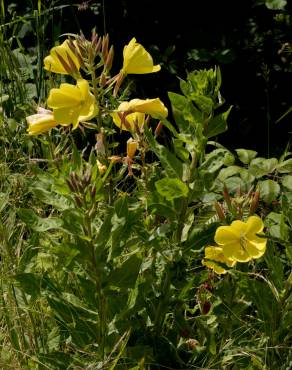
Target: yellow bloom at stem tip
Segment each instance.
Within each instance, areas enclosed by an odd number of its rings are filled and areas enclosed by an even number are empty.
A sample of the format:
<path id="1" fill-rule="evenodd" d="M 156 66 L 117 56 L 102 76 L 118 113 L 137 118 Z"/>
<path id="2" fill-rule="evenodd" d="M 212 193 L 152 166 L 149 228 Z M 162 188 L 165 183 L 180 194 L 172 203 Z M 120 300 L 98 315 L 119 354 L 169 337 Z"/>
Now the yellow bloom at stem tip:
<path id="1" fill-rule="evenodd" d="M 73 123 L 73 130 L 78 127 L 79 122 L 87 121 L 93 118 L 97 115 L 98 109 L 95 98 L 90 92 L 88 80 L 78 79 L 76 85 L 73 85 L 65 83 L 60 85 L 60 88 L 55 88 L 51 89 L 47 102 L 48 106 L 53 109 L 55 119 L 60 125 L 67 126 Z"/>
<path id="2" fill-rule="evenodd" d="M 52 128 L 56 127 L 57 123 L 54 117 L 53 112 L 42 108 L 39 108 L 38 113 L 36 114 L 31 115 L 27 117 L 26 118 L 28 125 L 29 125 L 27 130 L 29 135 L 37 135 L 48 131 Z"/>
<path id="3" fill-rule="evenodd" d="M 116 125 L 123 130 L 133 131 L 135 127 L 135 123 L 139 129 L 143 129 L 145 118 L 145 113 L 155 118 L 159 119 L 166 118 L 168 114 L 168 110 L 164 105 L 158 97 L 154 99 L 144 99 L 146 100 L 138 99 L 133 99 L 128 102 L 122 102 L 116 111 L 112 113 L 113 120 Z"/>
<path id="4" fill-rule="evenodd" d="M 263 232 L 264 225 L 262 220 L 257 216 L 250 216 L 246 222 L 238 220 L 232 222 L 230 226 L 220 226 L 216 231 L 214 240 L 223 250 L 224 256 L 238 262 L 246 262 L 252 259 L 260 258 L 264 254 L 266 249 L 267 239 L 258 236 L 255 234 L 264 235 Z"/>
<path id="5" fill-rule="evenodd" d="M 61 45 L 54 47 L 50 51 L 50 55 L 44 58 L 44 69 L 45 69 L 51 72 L 62 74 L 73 74 L 78 72 L 80 68 L 80 62 L 77 56 L 77 48 L 76 51 L 76 55 L 72 50 L 69 45 L 70 40 L 65 40 Z M 72 45 L 76 48 L 75 42 L 71 41 Z"/>
<path id="6" fill-rule="evenodd" d="M 161 69 L 160 65 L 156 65 L 154 66 L 152 57 L 145 49 L 141 44 L 137 43 L 135 38 L 132 38 L 128 45 L 125 46 L 123 52 L 123 67 L 121 71 L 124 75 L 129 74 L 146 74 L 150 73 L 157 72 Z"/>
<path id="7" fill-rule="evenodd" d="M 207 246 L 205 249 L 205 259 L 202 260 L 202 264 L 207 267 L 212 269 L 218 274 L 224 274 L 228 271 L 223 267 L 215 262 L 219 262 L 226 265 L 230 267 L 233 267 L 236 263 L 236 261 L 226 257 L 223 253 L 223 249 L 220 247 L 211 246 Z"/>

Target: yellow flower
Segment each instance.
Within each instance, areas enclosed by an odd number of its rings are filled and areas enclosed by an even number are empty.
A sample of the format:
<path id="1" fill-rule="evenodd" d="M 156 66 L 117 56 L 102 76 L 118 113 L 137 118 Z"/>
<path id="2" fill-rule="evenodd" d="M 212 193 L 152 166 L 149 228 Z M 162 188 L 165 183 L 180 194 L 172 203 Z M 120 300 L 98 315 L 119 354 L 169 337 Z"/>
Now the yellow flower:
<path id="1" fill-rule="evenodd" d="M 125 46 L 123 52 L 123 64 L 122 73 L 126 75 L 127 74 L 145 74 L 150 73 L 157 72 L 161 69 L 160 65 L 153 65 L 153 60 L 151 56 L 145 49 L 141 44 L 137 43 L 135 38 L 132 38 L 128 45 Z"/>
<path id="2" fill-rule="evenodd" d="M 168 111 L 164 105 L 158 97 L 154 99 L 144 99 L 146 100 L 138 99 L 133 99 L 128 102 L 122 102 L 116 111 L 112 113 L 113 120 L 116 125 L 123 130 L 132 131 L 135 129 L 135 122 L 139 129 L 142 131 L 145 119 L 145 113 L 155 118 L 163 118 L 167 117 Z"/>
<path id="3" fill-rule="evenodd" d="M 40 108 L 37 114 L 31 115 L 27 117 L 26 118 L 28 125 L 29 125 L 27 130 L 29 135 L 37 135 L 46 132 L 52 128 L 56 127 L 57 123 L 55 119 L 52 111 L 47 110 Z"/>
<path id="4" fill-rule="evenodd" d="M 55 119 L 60 124 L 65 126 L 73 124 L 73 129 L 77 128 L 79 122 L 87 121 L 95 117 L 98 112 L 98 108 L 94 96 L 90 93 L 88 81 L 83 79 L 79 79 L 76 86 L 67 83 L 61 84 L 60 88 L 55 88 L 51 89 L 47 102 L 48 106 L 53 109 Z"/>
<path id="5" fill-rule="evenodd" d="M 73 74 L 77 72 L 80 68 L 80 61 L 74 53 L 69 46 L 69 40 L 65 40 L 61 45 L 54 47 L 50 50 L 50 55 L 44 58 L 44 69 L 45 69 L 51 72 L 63 74 Z"/>
<path id="6" fill-rule="evenodd" d="M 142 131 L 145 120 L 145 114 L 143 113 L 133 112 L 135 113 L 126 114 L 123 112 L 114 112 L 111 114 L 114 122 L 121 130 L 131 131 L 135 131 L 135 130 L 136 124 L 141 131 Z"/>
<path id="7" fill-rule="evenodd" d="M 202 264 L 212 269 L 218 274 L 224 274 L 228 271 L 222 267 L 218 264 L 216 264 L 216 260 L 217 261 L 226 265 L 230 267 L 233 267 L 236 263 L 237 262 L 227 257 L 223 254 L 223 250 L 221 247 L 209 246 L 205 248 L 205 258 L 208 260 L 202 259 Z"/>
<path id="8" fill-rule="evenodd" d="M 220 226 L 216 231 L 214 240 L 223 250 L 224 256 L 239 262 L 246 262 L 252 259 L 260 258 L 265 253 L 267 240 L 268 239 L 259 237 L 255 234 L 265 235 L 262 233 L 264 226 L 263 222 L 258 216 L 250 216 L 246 222 L 237 220 L 232 222 L 230 226 Z"/>

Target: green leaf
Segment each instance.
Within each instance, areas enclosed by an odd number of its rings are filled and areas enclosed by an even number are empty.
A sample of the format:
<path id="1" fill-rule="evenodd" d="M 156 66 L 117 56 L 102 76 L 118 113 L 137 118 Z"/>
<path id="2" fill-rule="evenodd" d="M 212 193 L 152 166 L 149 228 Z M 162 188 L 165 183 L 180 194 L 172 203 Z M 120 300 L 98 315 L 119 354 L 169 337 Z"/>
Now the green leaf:
<path id="1" fill-rule="evenodd" d="M 207 171 L 210 173 L 214 173 L 220 169 L 223 165 L 231 165 L 234 160 L 234 158 L 232 154 L 226 149 L 225 149 L 219 148 L 221 149 L 216 149 L 214 150 L 210 153 L 206 155 L 206 159 L 205 160 L 200 167 L 200 171 Z"/>
<path id="2" fill-rule="evenodd" d="M 283 176 L 282 181 L 282 185 L 289 190 L 292 190 L 292 175 L 285 175 L 287 176 Z"/>
<path id="3" fill-rule="evenodd" d="M 252 150 L 242 149 L 235 149 L 236 152 L 238 156 L 240 161 L 245 164 L 249 164 L 251 160 L 255 158 L 257 154 L 257 152 Z"/>
<path id="4" fill-rule="evenodd" d="M 17 213 L 21 220 L 29 227 L 35 231 L 40 232 L 49 231 L 47 230 L 57 229 L 61 228 L 63 223 L 61 219 L 50 217 L 52 218 L 42 218 L 36 215 L 33 210 L 29 209 L 18 209 Z"/>
<path id="5" fill-rule="evenodd" d="M 278 159 L 274 158 L 267 159 L 259 157 L 258 158 L 252 159 L 249 166 L 249 169 L 252 175 L 253 175 L 257 178 L 261 177 L 268 174 L 272 172 L 277 168 L 278 164 Z"/>
<path id="6" fill-rule="evenodd" d="M 158 180 L 155 184 L 155 186 L 159 194 L 163 196 L 168 200 L 171 201 L 174 199 L 182 197 L 187 197 L 189 190 L 188 188 L 181 180 L 173 178 L 164 178 L 160 180 Z"/>
<path id="7" fill-rule="evenodd" d="M 270 203 L 276 199 L 280 193 L 280 187 L 278 183 L 272 180 L 268 179 L 269 180 L 261 181 L 258 183 L 260 194 L 261 199 L 265 202 L 269 204 Z"/>
<path id="8" fill-rule="evenodd" d="M 290 158 L 287 160 L 282 162 L 281 161 L 277 167 L 277 170 L 281 173 L 288 173 L 292 172 L 292 158 Z"/>
<path id="9" fill-rule="evenodd" d="M 204 135 L 208 138 L 215 136 L 226 131 L 227 129 L 227 119 L 232 108 L 232 105 L 228 110 L 215 116 L 208 122 L 208 126 L 206 127 L 204 131 Z"/>
<path id="10" fill-rule="evenodd" d="M 111 272 L 108 279 L 107 278 L 108 285 L 127 289 L 129 288 L 133 288 L 135 285 L 138 274 L 140 269 L 141 263 L 142 262 L 140 258 L 138 258 L 135 254 L 131 256 L 118 267 Z"/>
<path id="11" fill-rule="evenodd" d="M 84 232 L 82 227 L 83 223 L 83 217 L 79 209 L 67 209 L 62 212 L 63 228 L 70 232 L 71 234 L 80 236 L 84 235 Z"/>
<path id="12" fill-rule="evenodd" d="M 268 9 L 275 10 L 284 10 L 285 7 L 287 3 L 287 0 L 265 0 L 265 4 Z"/>
<path id="13" fill-rule="evenodd" d="M 53 191 L 48 191 L 42 188 L 36 187 L 32 187 L 31 190 L 33 192 L 37 199 L 41 201 L 46 204 L 51 205 L 55 208 L 60 211 L 62 211 L 71 207 L 72 207 L 72 203 L 69 199 L 62 195 L 54 193 Z"/>
<path id="14" fill-rule="evenodd" d="M 25 293 L 31 296 L 35 299 L 36 297 L 40 295 L 41 281 L 39 277 L 35 274 L 31 273 L 19 273 L 13 277 L 16 282 L 16 283 L 24 292 Z"/>
<path id="15" fill-rule="evenodd" d="M 149 129 L 145 125 L 145 135 L 152 150 L 157 156 L 160 160 L 168 176 L 173 177 L 177 177 L 182 178 L 183 170 L 182 162 L 173 154 L 165 147 L 164 146 L 159 144 L 154 138 L 152 134 Z"/>

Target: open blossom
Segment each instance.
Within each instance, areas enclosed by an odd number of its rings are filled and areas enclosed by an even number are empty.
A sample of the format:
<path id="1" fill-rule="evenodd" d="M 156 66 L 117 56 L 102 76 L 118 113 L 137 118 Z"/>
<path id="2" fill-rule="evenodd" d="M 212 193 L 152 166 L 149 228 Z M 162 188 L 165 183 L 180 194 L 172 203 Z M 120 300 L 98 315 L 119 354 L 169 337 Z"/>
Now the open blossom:
<path id="1" fill-rule="evenodd" d="M 71 49 L 69 45 L 69 40 L 65 40 L 61 45 L 54 47 L 50 50 L 50 55 L 44 58 L 44 68 L 51 72 L 62 74 L 73 74 L 79 71 L 80 67 L 80 62 L 78 58 L 75 54 Z"/>
<path id="2" fill-rule="evenodd" d="M 207 246 L 205 249 L 205 259 L 202 260 L 202 264 L 212 269 L 218 274 L 225 274 L 227 271 L 220 265 L 215 262 L 219 262 L 226 265 L 230 267 L 233 267 L 236 263 L 237 262 L 227 257 L 223 254 L 223 250 L 221 247 L 211 246 Z"/>
<path id="3" fill-rule="evenodd" d="M 128 45 L 125 46 L 123 52 L 123 66 L 121 70 L 123 74 L 145 74 L 149 73 L 158 72 L 161 68 L 159 64 L 154 66 L 152 57 L 145 49 L 141 44 L 137 43 L 135 38 L 132 38 Z"/>
<path id="4" fill-rule="evenodd" d="M 79 122 L 88 121 L 97 115 L 98 109 L 95 98 L 90 92 L 88 81 L 82 79 L 77 80 L 77 85 L 73 85 L 65 83 L 60 85 L 60 88 L 55 88 L 51 89 L 47 102 L 48 106 L 53 109 L 54 117 L 58 123 L 65 126 L 73 124 L 73 129 L 77 129 Z"/>
<path id="5" fill-rule="evenodd" d="M 158 97 L 154 99 L 144 99 L 146 100 L 138 99 L 133 99 L 128 102 L 122 102 L 117 109 L 117 110 L 112 113 L 113 120 L 116 125 L 123 130 L 132 131 L 135 129 L 135 124 L 142 131 L 145 119 L 145 113 L 155 118 L 161 119 L 167 117 L 168 111 L 164 105 Z"/>
<path id="6" fill-rule="evenodd" d="M 263 232 L 264 225 L 262 220 L 257 216 L 250 216 L 246 222 L 237 220 L 232 222 L 230 226 L 220 226 L 216 231 L 214 241 L 222 248 L 224 256 L 238 262 L 246 262 L 252 259 L 260 258 L 264 254 L 266 249 L 267 239 L 256 235 L 264 235 Z"/>
<path id="7" fill-rule="evenodd" d="M 29 135 L 37 135 L 48 131 L 52 128 L 56 127 L 58 123 L 55 119 L 52 111 L 41 108 L 39 108 L 37 113 L 26 117 L 27 122 L 29 126 L 28 125 L 28 130 L 27 130 Z"/>

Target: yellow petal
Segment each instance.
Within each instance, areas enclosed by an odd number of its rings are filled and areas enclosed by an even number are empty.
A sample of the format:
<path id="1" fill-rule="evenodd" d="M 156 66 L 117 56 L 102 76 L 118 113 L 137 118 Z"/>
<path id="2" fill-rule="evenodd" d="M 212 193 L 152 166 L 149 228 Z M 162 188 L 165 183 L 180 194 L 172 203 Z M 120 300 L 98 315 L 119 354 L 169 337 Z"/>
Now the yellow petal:
<path id="1" fill-rule="evenodd" d="M 247 221 L 246 224 L 247 224 L 247 228 L 246 233 L 247 237 L 251 236 L 255 234 L 263 232 L 264 226 L 263 222 L 260 217 L 256 216 L 250 216 Z"/>
<path id="2" fill-rule="evenodd" d="M 141 44 L 137 43 L 135 38 L 132 38 L 128 45 L 124 46 L 123 55 L 124 59 L 122 71 L 125 74 L 144 74 L 151 73 L 159 71 L 161 67 L 159 65 L 153 66 L 153 60 L 151 56 L 145 49 Z"/>
<path id="3" fill-rule="evenodd" d="M 38 113 L 40 114 L 36 114 L 26 117 L 27 122 L 29 125 L 28 130 L 28 134 L 31 135 L 37 135 L 46 132 L 52 128 L 56 127 L 57 123 L 53 115 L 54 114 L 42 113 Z"/>
<path id="4" fill-rule="evenodd" d="M 247 251 L 243 249 L 239 243 L 234 242 L 230 242 L 223 245 L 222 250 L 223 248 L 223 254 L 224 254 L 226 258 L 240 262 L 246 262 L 252 259 L 252 258 Z"/>
<path id="5" fill-rule="evenodd" d="M 245 248 L 247 252 L 252 258 L 257 259 L 255 258 L 260 258 L 265 252 L 266 248 L 265 244 L 264 246 L 263 249 L 261 244 L 261 248 L 258 248 L 258 245 L 251 242 L 247 241 Z"/>
<path id="6" fill-rule="evenodd" d="M 80 69 L 80 63 L 78 59 L 71 49 L 68 44 L 69 42 L 70 41 L 66 40 L 60 45 L 52 48 L 50 52 L 50 55 L 45 58 L 44 61 L 44 68 L 49 71 L 51 72 L 63 74 L 68 74 L 68 73 L 61 62 L 58 56 L 59 55 L 62 57 L 69 67 L 70 67 L 68 56 L 69 55 L 75 67 L 75 71 Z M 76 44 L 76 41 L 73 41 L 74 44 Z"/>
<path id="7" fill-rule="evenodd" d="M 70 84 L 65 83 L 61 85 L 59 89 L 55 88 L 51 89 L 50 92 L 47 102 L 47 105 L 51 108 L 56 108 L 69 107 L 74 106 L 80 103 L 81 99 L 81 93 L 79 89 L 75 86 Z"/>
<path id="8" fill-rule="evenodd" d="M 239 243 L 240 237 L 240 235 L 236 229 L 234 229 L 230 226 L 221 226 L 217 228 L 214 239 L 216 243 L 220 245 L 224 245 L 230 243 Z"/>

